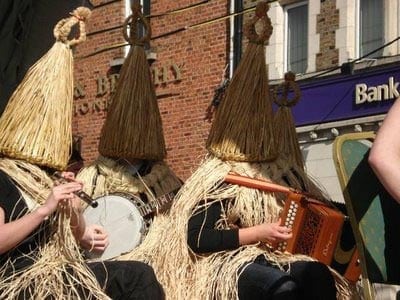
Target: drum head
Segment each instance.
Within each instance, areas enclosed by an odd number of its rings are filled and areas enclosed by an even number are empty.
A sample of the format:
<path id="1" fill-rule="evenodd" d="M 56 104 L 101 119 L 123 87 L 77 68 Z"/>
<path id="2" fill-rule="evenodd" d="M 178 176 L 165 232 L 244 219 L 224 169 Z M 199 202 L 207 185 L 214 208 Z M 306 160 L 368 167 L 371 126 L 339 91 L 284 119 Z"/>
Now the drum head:
<path id="1" fill-rule="evenodd" d="M 98 207 L 94 208 L 90 206 L 86 208 L 83 214 L 87 225 L 95 224 L 103 226 L 108 233 L 109 245 L 103 253 L 98 253 L 86 251 L 87 257 L 91 259 L 99 259 L 104 260 L 114 258 L 130 251 L 140 244 L 142 237 L 142 233 L 144 229 L 144 225 L 143 218 L 134 204 L 131 200 L 120 195 L 107 195 L 96 199 L 98 203 Z"/>

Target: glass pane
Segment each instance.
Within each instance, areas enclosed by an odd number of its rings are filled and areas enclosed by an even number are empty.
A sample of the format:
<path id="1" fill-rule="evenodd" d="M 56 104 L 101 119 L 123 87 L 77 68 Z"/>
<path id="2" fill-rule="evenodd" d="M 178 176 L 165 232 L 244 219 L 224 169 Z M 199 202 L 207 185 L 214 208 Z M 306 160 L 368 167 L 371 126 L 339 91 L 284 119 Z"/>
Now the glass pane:
<path id="1" fill-rule="evenodd" d="M 374 50 L 380 47 L 384 44 L 383 33 L 384 33 L 383 22 L 383 0 L 360 0 L 360 55 L 361 57 Z M 381 57 L 383 54 L 383 49 L 382 49 L 368 56 L 369 57 Z"/>
<path id="2" fill-rule="evenodd" d="M 287 10 L 288 26 L 287 30 L 288 38 L 288 70 L 297 73 L 305 73 L 307 68 L 307 48 L 308 36 L 307 32 L 308 28 L 308 7 L 305 3 L 305 5 L 295 7 Z"/>

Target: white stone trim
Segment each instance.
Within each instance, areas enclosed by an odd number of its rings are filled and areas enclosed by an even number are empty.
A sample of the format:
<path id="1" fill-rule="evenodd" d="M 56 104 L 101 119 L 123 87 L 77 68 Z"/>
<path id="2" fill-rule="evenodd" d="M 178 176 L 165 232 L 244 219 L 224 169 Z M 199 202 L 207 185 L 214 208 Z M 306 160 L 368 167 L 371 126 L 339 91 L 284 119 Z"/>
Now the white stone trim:
<path id="1" fill-rule="evenodd" d="M 337 0 L 336 7 L 339 11 L 339 27 L 336 31 L 335 39 L 336 47 L 339 51 L 339 65 L 354 59 L 358 58 L 358 8 L 357 10 L 359 0 Z"/>
<path id="2" fill-rule="evenodd" d="M 385 113 L 378 115 L 363 117 L 325 123 L 316 124 L 305 126 L 297 127 L 296 130 L 298 135 L 298 139 L 300 144 L 304 144 L 316 142 L 327 141 L 335 139 L 336 136 L 346 133 L 366 131 L 377 131 L 380 126 L 386 115 Z"/>
<path id="3" fill-rule="evenodd" d="M 384 0 L 384 42 L 385 44 L 393 40 L 399 36 L 400 32 L 399 33 L 400 20 L 399 16 L 400 10 L 400 0 Z M 391 56 L 399 54 L 400 47 L 400 43 L 398 42 L 390 45 L 384 48 L 383 53 L 384 56 Z"/>
<path id="4" fill-rule="evenodd" d="M 284 13 L 283 8 L 278 2 L 274 2 L 270 4 L 270 9 L 268 14 L 271 19 L 272 24 L 273 28 L 273 32 L 269 40 L 269 44 L 266 48 L 266 62 L 268 66 L 269 79 L 278 79 L 283 78 L 284 72 L 284 29 L 285 31 L 284 22 Z"/>
<path id="5" fill-rule="evenodd" d="M 320 13 L 320 0 L 310 0 L 308 4 L 308 52 L 307 69 L 307 73 L 314 72 L 316 71 L 316 56 L 320 51 L 320 36 L 317 32 L 317 17 Z"/>

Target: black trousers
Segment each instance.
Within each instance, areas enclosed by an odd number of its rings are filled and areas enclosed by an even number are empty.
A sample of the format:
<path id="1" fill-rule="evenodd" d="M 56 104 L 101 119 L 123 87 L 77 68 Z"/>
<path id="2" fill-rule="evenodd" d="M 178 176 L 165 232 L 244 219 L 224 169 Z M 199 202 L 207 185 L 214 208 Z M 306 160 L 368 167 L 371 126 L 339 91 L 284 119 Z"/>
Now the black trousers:
<path id="1" fill-rule="evenodd" d="M 161 300 L 165 299 L 164 292 L 154 273 L 153 269 L 148 265 L 144 263 L 136 261 L 107 261 L 103 262 L 99 262 L 87 263 L 88 267 L 91 269 L 100 285 L 111 299 L 116 300 Z M 34 285 L 20 294 L 17 298 L 18 300 L 33 299 L 32 293 L 34 290 Z M 91 291 L 81 288 L 78 283 L 77 288 L 81 299 L 87 299 Z M 70 268 L 69 272 L 73 277 L 73 272 Z M 52 300 L 53 298 L 47 297 L 46 300 Z"/>
<path id="2" fill-rule="evenodd" d="M 154 273 L 153 269 L 148 265 L 144 263 L 136 261 L 106 261 L 101 263 L 97 262 L 93 263 L 88 263 L 88 267 L 93 271 L 101 287 L 104 287 L 106 294 L 114 300 L 160 300 L 165 298 L 163 290 Z"/>
<path id="3" fill-rule="evenodd" d="M 336 299 L 336 291 L 334 279 L 329 270 L 324 264 L 317 262 L 302 261 L 291 263 L 287 273 L 273 266 L 263 257 L 259 257 L 253 262 L 244 266 L 238 281 L 238 291 L 240 300 L 255 300 L 259 299 L 282 300 L 302 299 L 306 300 L 332 300 Z"/>

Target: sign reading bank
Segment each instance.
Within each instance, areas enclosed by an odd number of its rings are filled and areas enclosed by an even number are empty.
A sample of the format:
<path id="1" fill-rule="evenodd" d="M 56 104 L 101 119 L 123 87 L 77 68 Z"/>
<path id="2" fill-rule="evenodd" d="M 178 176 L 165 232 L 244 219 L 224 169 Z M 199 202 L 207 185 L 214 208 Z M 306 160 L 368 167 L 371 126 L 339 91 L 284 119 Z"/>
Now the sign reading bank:
<path id="1" fill-rule="evenodd" d="M 400 95 L 398 90 L 399 82 L 396 82 L 394 76 L 390 76 L 387 84 L 380 84 L 376 86 L 369 86 L 364 83 L 356 84 L 355 89 L 355 104 L 362 104 L 368 102 L 368 103 L 376 101 L 388 100 L 393 99 L 397 99 Z"/>
<path id="2" fill-rule="evenodd" d="M 338 75 L 334 77 L 321 79 L 316 77 L 312 81 L 306 82 L 299 82 L 302 95 L 298 104 L 292 109 L 295 121 L 297 126 L 316 124 L 383 114 L 387 112 L 395 100 L 400 97 L 400 65 L 391 65 L 390 67 L 362 70 L 352 75 Z"/>

